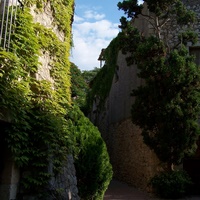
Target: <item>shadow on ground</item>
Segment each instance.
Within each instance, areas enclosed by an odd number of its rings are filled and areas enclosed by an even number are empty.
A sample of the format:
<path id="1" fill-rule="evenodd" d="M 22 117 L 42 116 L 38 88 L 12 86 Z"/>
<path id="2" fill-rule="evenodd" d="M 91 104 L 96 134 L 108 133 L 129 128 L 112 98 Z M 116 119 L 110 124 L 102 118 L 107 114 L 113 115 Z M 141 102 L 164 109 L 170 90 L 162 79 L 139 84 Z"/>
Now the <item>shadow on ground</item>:
<path id="1" fill-rule="evenodd" d="M 158 198 L 150 197 L 149 194 L 139 190 L 127 184 L 116 180 L 112 180 L 108 188 L 108 189 L 105 194 L 104 199 L 105 200 L 161 200 Z M 183 199 L 177 199 L 180 200 L 200 200 L 200 196 L 193 196 L 191 197 L 187 197 Z"/>

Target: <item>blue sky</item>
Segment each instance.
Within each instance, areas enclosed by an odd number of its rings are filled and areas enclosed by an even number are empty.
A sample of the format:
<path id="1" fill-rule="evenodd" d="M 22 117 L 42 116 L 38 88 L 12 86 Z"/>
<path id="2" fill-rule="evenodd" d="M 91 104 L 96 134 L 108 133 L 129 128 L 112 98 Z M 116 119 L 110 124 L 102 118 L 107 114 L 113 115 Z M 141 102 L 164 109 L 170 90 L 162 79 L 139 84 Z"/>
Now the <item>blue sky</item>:
<path id="1" fill-rule="evenodd" d="M 123 14 L 123 12 L 118 10 L 117 3 L 121 0 L 76 0 L 75 3 L 76 4 L 75 9 L 75 13 L 72 34 L 73 32 L 73 40 L 74 46 L 72 49 L 71 56 L 70 60 L 78 66 L 82 70 L 90 70 L 95 67 L 99 67 L 99 61 L 97 60 L 102 48 L 106 48 L 112 39 L 117 36 L 119 30 L 118 25 L 120 24 L 119 20 Z"/>
<path id="2" fill-rule="evenodd" d="M 102 48 L 106 48 L 108 46 L 112 39 L 116 37 L 119 31 L 120 19 L 123 15 L 123 11 L 119 10 L 117 6 L 118 2 L 122 2 L 124 0 L 75 0 L 75 12 L 74 21 L 72 29 L 74 47 L 72 48 L 70 60 L 75 64 L 82 70 L 91 70 L 95 68 L 100 66 L 98 59 L 100 53 Z M 139 0 L 140 3 L 143 0 Z"/>
<path id="3" fill-rule="evenodd" d="M 104 14 L 106 19 L 107 18 L 113 22 L 119 22 L 119 19 L 123 13 L 123 12 L 118 10 L 117 3 L 121 0 L 75 0 L 76 4 L 76 9 L 75 14 L 79 15 L 83 15 L 85 10 L 86 9 L 95 11 L 100 14 Z"/>

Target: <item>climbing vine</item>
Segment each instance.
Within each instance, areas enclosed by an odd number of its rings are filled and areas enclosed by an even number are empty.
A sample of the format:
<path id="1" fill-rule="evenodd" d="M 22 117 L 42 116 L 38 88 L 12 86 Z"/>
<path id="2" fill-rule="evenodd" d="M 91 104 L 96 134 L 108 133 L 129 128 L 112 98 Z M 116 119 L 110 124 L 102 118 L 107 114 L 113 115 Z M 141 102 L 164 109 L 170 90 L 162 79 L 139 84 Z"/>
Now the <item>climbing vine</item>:
<path id="1" fill-rule="evenodd" d="M 54 20 L 54 24 L 58 26 L 59 30 L 61 30 L 65 32 L 66 37 L 71 37 L 71 30 L 69 27 L 69 23 L 71 26 L 73 19 L 74 5 L 74 1 L 72 0 L 64 1 L 66 0 L 47 0 L 43 1 L 39 0 L 25 0 L 24 3 L 25 5 L 29 7 L 35 5 L 37 5 L 36 6 L 35 10 L 38 12 L 42 11 L 47 4 L 48 3 L 50 3 L 51 9 L 51 10 L 53 13 Z"/>
<path id="2" fill-rule="evenodd" d="M 24 195 L 31 196 L 42 199 L 62 199 L 63 192 L 63 188 L 56 188 L 52 183 L 55 178 L 63 171 L 63 167 L 66 163 L 67 155 L 73 152 L 77 164 L 75 169 L 79 172 L 79 187 L 82 192 L 83 197 L 87 195 L 100 199 L 102 197 L 112 177 L 112 168 L 110 164 L 105 144 L 101 138 L 99 132 L 84 116 L 79 110 L 73 110 L 73 114 L 79 116 L 77 120 L 71 115 L 71 89 L 69 54 L 71 46 L 71 25 L 73 18 L 73 10 L 74 0 L 68 0 L 67 1 L 57 0 L 53 1 L 28 0 L 23 1 L 24 5 L 23 9 L 19 10 L 13 29 L 14 31 L 11 37 L 9 52 L 0 48 L 0 117 L 4 118 L 8 115 L 9 126 L 6 130 L 6 140 L 8 147 L 11 151 L 13 158 L 20 170 L 20 179 L 18 199 L 23 199 Z M 40 14 L 46 9 L 51 9 L 54 20 L 51 28 L 46 28 L 41 24 L 35 22 L 30 12 Z M 42 60 L 48 61 L 48 70 L 46 78 L 42 77 L 43 71 Z M 90 165 L 89 173 L 85 179 L 85 175 L 88 170 L 88 164 Z M 89 183 L 91 187 L 85 188 L 86 183 Z M 95 163 L 89 162 L 95 158 Z M 89 140 L 81 141 L 85 137 Z M 93 153 L 90 155 L 91 148 Z M 57 31 L 52 31 L 52 28 Z M 85 158 L 81 159 L 83 155 Z"/>
<path id="3" fill-rule="evenodd" d="M 3 116 L 5 112 L 9 114 L 10 126 L 6 131 L 6 140 L 9 147 L 17 164 L 22 170 L 23 175 L 21 182 L 21 189 L 29 193 L 40 195 L 44 192 L 51 176 L 48 170 L 49 163 L 52 162 L 53 170 L 54 174 L 58 174 L 66 157 L 70 144 L 70 136 L 65 116 L 71 103 L 70 94 L 70 77 L 69 73 L 70 65 L 68 59 L 71 45 L 71 22 L 73 11 L 73 0 L 63 1 L 49 1 L 51 5 L 52 10 L 55 17 L 54 22 L 65 35 L 64 41 L 60 41 L 52 30 L 46 28 L 38 23 L 34 23 L 33 19 L 27 7 L 36 4 L 37 8 L 42 9 L 44 5 L 47 1 L 31 1 L 27 0 L 24 9 L 18 12 L 14 32 L 11 39 L 10 51 L 9 53 L 0 48 L 0 97 L 1 115 Z M 39 62 L 39 58 L 44 52 L 48 52 L 51 59 L 51 68 L 50 72 L 53 82 L 46 80 L 37 80 L 36 73 L 42 65 Z M 63 16 L 57 12 L 62 12 Z"/>
<path id="4" fill-rule="evenodd" d="M 117 58 L 119 50 L 119 44 L 120 40 L 118 35 L 116 38 L 114 38 L 106 49 L 104 54 L 105 64 L 100 70 L 96 76 L 91 82 L 91 89 L 88 94 L 87 98 L 88 108 L 92 108 L 91 107 L 96 96 L 100 101 L 100 104 L 99 102 L 100 107 L 104 104 L 105 100 L 109 93 L 112 83 L 115 73 L 116 72 L 118 67 L 117 64 Z"/>

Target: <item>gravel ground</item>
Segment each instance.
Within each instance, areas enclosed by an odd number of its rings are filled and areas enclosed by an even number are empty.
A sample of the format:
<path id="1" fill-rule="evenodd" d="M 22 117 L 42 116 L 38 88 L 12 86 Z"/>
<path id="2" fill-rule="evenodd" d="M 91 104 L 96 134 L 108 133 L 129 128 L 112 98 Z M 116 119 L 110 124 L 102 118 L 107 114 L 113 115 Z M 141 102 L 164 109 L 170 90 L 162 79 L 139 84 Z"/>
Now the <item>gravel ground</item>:
<path id="1" fill-rule="evenodd" d="M 154 197 L 150 197 L 148 193 L 146 193 L 135 188 L 126 184 L 116 180 L 112 180 L 108 188 L 108 189 L 105 194 L 104 199 L 105 200 L 162 200 Z M 183 199 L 178 199 L 181 200 L 200 200 L 200 196 L 193 196 L 191 197 L 187 197 Z"/>

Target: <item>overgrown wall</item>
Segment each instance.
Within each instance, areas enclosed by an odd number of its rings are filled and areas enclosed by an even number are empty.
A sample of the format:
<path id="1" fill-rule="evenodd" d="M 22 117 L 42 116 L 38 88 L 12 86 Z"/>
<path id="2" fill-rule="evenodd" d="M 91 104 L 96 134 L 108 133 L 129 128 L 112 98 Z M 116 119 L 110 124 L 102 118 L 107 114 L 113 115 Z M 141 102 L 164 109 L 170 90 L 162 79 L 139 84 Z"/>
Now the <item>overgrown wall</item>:
<path id="1" fill-rule="evenodd" d="M 73 16 L 74 1 L 50 0 L 43 1 L 37 0 L 25 0 L 23 6 L 18 8 L 17 16 L 13 21 L 13 30 L 11 35 L 10 46 L 9 50 L 0 47 L 0 63 L 1 67 L 0 78 L 0 115 L 3 120 L 9 119 L 9 124 L 4 133 L 2 150 L 5 154 L 0 159 L 2 163 L 0 171 L 0 199 L 15 199 L 18 193 L 18 198 L 25 199 L 37 199 L 39 195 L 44 195 L 42 199 L 79 199 L 73 158 L 71 155 L 70 134 L 67 130 L 67 121 L 65 117 L 71 104 L 70 79 L 70 66 L 69 57 L 71 45 L 71 27 Z M 2 133 L 3 128 L 3 124 L 0 128 Z"/>

